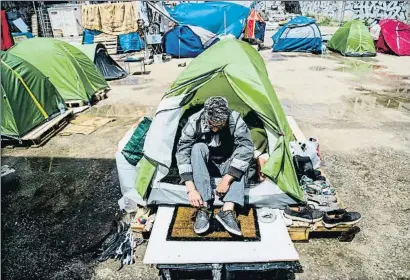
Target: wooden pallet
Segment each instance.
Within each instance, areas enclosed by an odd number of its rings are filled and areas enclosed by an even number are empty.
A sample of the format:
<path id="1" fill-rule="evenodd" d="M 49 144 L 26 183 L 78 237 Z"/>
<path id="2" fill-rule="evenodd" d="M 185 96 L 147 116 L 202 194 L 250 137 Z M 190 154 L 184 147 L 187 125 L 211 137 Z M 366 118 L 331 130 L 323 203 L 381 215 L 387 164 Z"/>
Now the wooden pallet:
<path id="1" fill-rule="evenodd" d="M 329 229 L 325 227 L 321 221 L 314 223 L 301 222 L 297 221 L 293 221 L 292 225 L 288 227 L 288 231 L 292 240 L 293 241 L 308 242 L 310 238 L 317 237 L 338 237 L 340 241 L 349 242 L 354 238 L 356 233 L 360 232 L 360 228 L 355 225 L 345 225 L 337 226 L 333 228 Z M 291 128 L 293 133 L 296 140 L 302 142 L 306 141 L 306 138 L 295 121 L 292 116 L 287 116 L 287 120 Z M 319 169 L 324 177 L 325 176 L 327 181 L 330 182 L 329 178 L 322 169 Z M 342 208 L 342 203 L 336 194 L 338 203 Z"/>
<path id="2" fill-rule="evenodd" d="M 68 108 L 72 108 L 81 107 L 89 104 L 89 103 L 83 100 L 67 100 L 69 101 L 65 101 L 65 103 Z M 100 91 L 99 91 L 92 96 L 92 101 L 99 101 L 108 98 L 108 96 L 107 94 L 110 89 L 105 89 Z"/>
<path id="3" fill-rule="evenodd" d="M 37 127 L 28 133 L 19 140 L 15 139 L 6 139 L 2 140 L 2 146 L 13 147 L 20 146 L 36 148 L 43 145 L 51 138 L 64 128 L 64 127 L 68 125 L 69 121 L 72 116 L 72 110 L 68 109 L 65 113 L 60 115 L 49 121 Z"/>
<path id="4" fill-rule="evenodd" d="M 110 89 L 106 89 L 102 91 L 100 91 L 98 92 L 93 95 L 93 100 L 96 101 L 104 100 L 104 99 L 108 98 L 107 93 L 109 90 Z"/>
<path id="5" fill-rule="evenodd" d="M 81 107 L 87 105 L 88 103 L 82 100 L 67 100 L 69 101 L 65 101 L 65 103 L 68 108 L 72 108 Z"/>
<path id="6" fill-rule="evenodd" d="M 104 45 L 106 47 L 108 54 L 116 54 L 118 49 L 117 42 L 117 36 L 113 35 L 103 34 L 101 34 L 94 37 L 94 43 L 100 43 Z"/>

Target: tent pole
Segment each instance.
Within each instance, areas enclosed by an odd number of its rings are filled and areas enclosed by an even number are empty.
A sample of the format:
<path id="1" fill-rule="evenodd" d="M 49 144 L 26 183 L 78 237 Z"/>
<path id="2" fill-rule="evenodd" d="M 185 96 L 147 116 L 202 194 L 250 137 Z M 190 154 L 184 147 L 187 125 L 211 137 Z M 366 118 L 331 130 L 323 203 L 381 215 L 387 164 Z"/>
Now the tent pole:
<path id="1" fill-rule="evenodd" d="M 345 8 L 346 4 L 346 0 L 344 0 L 342 6 L 341 18 L 340 19 L 339 26 L 341 26 L 343 22 L 344 18 Z"/>
<path id="2" fill-rule="evenodd" d="M 224 29 L 225 39 L 226 37 L 226 11 L 224 11 Z"/>

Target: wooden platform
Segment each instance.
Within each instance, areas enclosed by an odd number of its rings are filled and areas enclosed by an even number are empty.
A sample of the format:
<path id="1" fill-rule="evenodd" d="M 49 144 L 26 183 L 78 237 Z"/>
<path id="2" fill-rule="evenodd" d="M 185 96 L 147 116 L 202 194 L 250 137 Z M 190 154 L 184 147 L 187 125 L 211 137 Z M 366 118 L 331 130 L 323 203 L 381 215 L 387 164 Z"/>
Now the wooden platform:
<path id="1" fill-rule="evenodd" d="M 28 147 L 36 148 L 41 146 L 46 143 L 49 139 L 55 135 L 60 131 L 66 126 L 68 125 L 69 121 L 72 116 L 72 110 L 68 109 L 64 114 L 60 115 L 49 121 L 39 126 L 28 133 L 19 140 L 15 139 L 2 139 L 2 146 L 13 147 L 21 146 Z"/>
<path id="2" fill-rule="evenodd" d="M 68 108 L 73 108 L 85 106 L 89 103 L 83 100 L 69 100 L 64 102 Z M 110 88 L 99 91 L 92 96 L 92 101 L 100 101 L 105 99 L 109 97 L 108 96 L 107 94 L 110 89 L 108 89 Z"/>
<path id="3" fill-rule="evenodd" d="M 105 48 L 106 47 L 108 54 L 116 54 L 118 49 L 117 42 L 117 36 L 113 35 L 110 35 L 102 33 L 103 34 L 97 35 L 94 38 L 94 43 L 98 44 L 99 43 L 104 44 Z"/>
<path id="4" fill-rule="evenodd" d="M 349 242 L 353 240 L 355 236 L 355 234 L 359 232 L 360 228 L 356 225 L 345 225 L 337 226 L 333 228 L 329 229 L 325 227 L 321 221 L 314 223 L 301 222 L 297 221 L 293 221 L 292 225 L 288 227 L 288 231 L 292 240 L 293 241 L 308 242 L 310 238 L 321 238 L 319 237 L 326 238 L 337 237 L 341 241 L 345 242 Z M 292 116 L 287 116 L 287 119 L 296 140 L 302 142 L 306 141 L 306 138 L 295 121 Z M 322 169 L 319 169 L 328 182 L 330 182 L 329 178 Z M 337 196 L 337 193 L 336 196 L 340 207 L 343 207 L 343 204 Z"/>

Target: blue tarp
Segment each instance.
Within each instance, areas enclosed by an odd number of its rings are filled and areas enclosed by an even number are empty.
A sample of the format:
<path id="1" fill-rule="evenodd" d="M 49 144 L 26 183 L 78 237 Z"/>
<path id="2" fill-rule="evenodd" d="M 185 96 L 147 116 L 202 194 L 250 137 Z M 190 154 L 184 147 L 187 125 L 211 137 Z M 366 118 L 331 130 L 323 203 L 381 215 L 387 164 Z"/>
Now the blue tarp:
<path id="1" fill-rule="evenodd" d="M 317 53 L 321 52 L 322 48 L 322 39 L 320 31 L 317 25 L 315 20 L 307 17 L 298 16 L 287 23 L 282 27 L 272 36 L 273 44 L 273 51 L 280 51 L 284 52 L 288 51 L 303 52 L 312 52 Z"/>
<path id="2" fill-rule="evenodd" d="M 83 44 L 93 44 L 94 42 L 94 36 L 101 34 L 102 32 L 95 30 L 93 30 L 85 29 L 83 35 Z"/>
<path id="3" fill-rule="evenodd" d="M 234 3 L 224 2 L 206 2 L 202 3 L 181 3 L 172 8 L 165 6 L 166 9 L 170 16 L 180 25 L 190 25 L 200 27 L 217 35 L 221 35 L 225 34 L 225 25 L 224 18 L 226 18 L 226 34 L 232 34 L 238 39 L 242 32 L 248 16 L 250 12 L 249 8 Z"/>
<path id="4" fill-rule="evenodd" d="M 133 32 L 127 34 L 119 35 L 118 38 L 119 42 L 119 46 L 118 50 L 121 51 L 125 52 L 132 51 L 139 51 L 145 48 L 145 43 L 143 40 L 137 32 Z M 85 31 L 84 29 L 83 40 L 83 44 L 93 44 L 94 42 L 94 36 L 101 34 L 102 32 L 96 30 L 92 30 L 86 29 Z"/>
<path id="5" fill-rule="evenodd" d="M 124 52 L 135 51 L 139 51 L 145 48 L 145 43 L 137 32 L 133 32 L 128 34 L 119 35 L 119 46 L 121 47 L 118 49 Z"/>
<path id="6" fill-rule="evenodd" d="M 192 58 L 197 56 L 205 50 L 202 44 L 201 40 L 189 27 L 185 26 L 177 26 L 164 35 L 164 41 L 165 53 L 173 56 L 174 57 L 188 58 Z"/>

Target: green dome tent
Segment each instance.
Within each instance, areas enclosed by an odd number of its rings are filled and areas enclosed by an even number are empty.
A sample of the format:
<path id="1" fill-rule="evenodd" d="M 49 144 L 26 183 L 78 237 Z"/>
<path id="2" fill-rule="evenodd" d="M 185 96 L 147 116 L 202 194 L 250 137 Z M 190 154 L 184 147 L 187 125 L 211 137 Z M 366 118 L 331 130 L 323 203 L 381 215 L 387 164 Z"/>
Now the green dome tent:
<path id="1" fill-rule="evenodd" d="M 35 38 L 22 41 L 8 51 L 12 54 L 18 56 L 27 61 L 47 76 L 60 93 L 64 100 L 82 100 L 88 102 L 95 93 L 108 87 L 107 83 L 92 61 L 81 51 L 75 47 L 63 41 L 49 38 Z"/>
<path id="2" fill-rule="evenodd" d="M 1 52 L 1 93 L 2 97 L 1 104 L 1 135 L 12 138 L 19 138 L 37 126 L 53 118 L 55 115 L 60 113 L 59 106 L 65 107 L 64 101 L 56 89 L 47 78 L 37 69 L 29 63 L 18 57 L 6 52 Z"/>
<path id="3" fill-rule="evenodd" d="M 327 47 L 331 50 L 339 52 L 344 56 L 365 57 L 376 56 L 376 51 L 372 36 L 365 25 L 359 20 L 353 20 L 346 23 L 336 31 L 327 44 Z"/>
<path id="4" fill-rule="evenodd" d="M 136 188 L 139 194 L 143 197 L 149 193 L 148 204 L 169 204 L 188 203 L 184 186 L 167 183 L 163 180 L 168 174 L 175 163 L 173 150 L 178 140 L 178 131 L 188 116 L 187 112 L 196 107 L 200 107 L 209 96 L 220 95 L 228 99 L 230 108 L 239 112 L 245 118 L 249 113 L 256 114 L 262 122 L 268 137 L 270 157 L 263 171 L 270 179 L 250 189 L 245 198 L 247 203 L 259 206 L 269 206 L 282 208 L 286 205 L 302 199 L 303 194 L 298 182 L 293 165 L 289 142 L 294 139 L 292 132 L 282 108 L 270 81 L 263 59 L 255 49 L 247 43 L 234 39 L 224 39 L 208 49 L 192 61 L 188 67 L 182 72 L 161 101 L 146 137 L 144 148 L 144 156 L 137 165 Z M 151 188 L 150 192 L 146 191 Z"/>
<path id="5" fill-rule="evenodd" d="M 70 43 L 74 46 L 80 50 L 88 56 L 94 63 L 100 72 L 106 80 L 111 80 L 123 78 L 127 76 L 127 72 L 119 66 L 117 62 L 108 54 L 106 47 L 102 44 L 90 44 Z"/>

